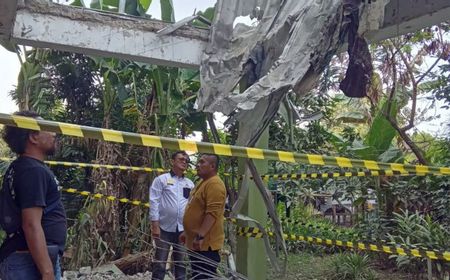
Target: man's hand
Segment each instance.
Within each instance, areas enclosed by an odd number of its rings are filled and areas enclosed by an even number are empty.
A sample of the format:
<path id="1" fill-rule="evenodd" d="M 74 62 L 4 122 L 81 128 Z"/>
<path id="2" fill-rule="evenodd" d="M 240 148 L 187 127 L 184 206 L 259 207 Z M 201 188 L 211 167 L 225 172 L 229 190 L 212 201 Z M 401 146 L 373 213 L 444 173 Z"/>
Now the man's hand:
<path id="1" fill-rule="evenodd" d="M 184 232 L 180 234 L 179 237 L 179 242 L 184 245 L 186 242 L 186 236 Z"/>
<path id="2" fill-rule="evenodd" d="M 193 245 L 193 249 L 197 251 L 200 251 L 204 240 L 204 236 L 200 234 L 197 234 L 195 238 L 194 237 Z"/>
<path id="3" fill-rule="evenodd" d="M 152 237 L 155 239 L 159 239 L 160 237 L 160 230 L 159 221 L 152 221 L 151 224 L 152 224 L 151 231 Z"/>
<path id="4" fill-rule="evenodd" d="M 193 244 L 193 249 L 196 251 L 200 251 L 201 249 L 202 243 L 203 245 L 203 239 L 201 240 L 194 239 Z"/>
<path id="5" fill-rule="evenodd" d="M 42 275 L 42 280 L 53 280 L 55 279 L 55 275 L 52 273 L 50 274 Z"/>

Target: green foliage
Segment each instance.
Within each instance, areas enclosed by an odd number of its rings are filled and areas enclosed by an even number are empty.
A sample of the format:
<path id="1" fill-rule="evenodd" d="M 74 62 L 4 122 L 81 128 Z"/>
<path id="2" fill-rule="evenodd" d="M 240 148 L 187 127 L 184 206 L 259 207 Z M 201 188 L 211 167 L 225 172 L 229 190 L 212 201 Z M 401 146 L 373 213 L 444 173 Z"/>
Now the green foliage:
<path id="1" fill-rule="evenodd" d="M 146 13 L 148 10 L 152 1 L 153 0 L 125 0 L 124 13 L 136 16 L 147 16 Z M 89 8 L 111 12 L 119 12 L 120 0 L 91 0 Z M 74 0 L 69 4 L 73 6 L 83 7 L 87 7 L 85 0 Z"/>
<path id="2" fill-rule="evenodd" d="M 395 225 L 392 232 L 387 234 L 390 241 L 394 244 L 410 248 L 420 248 L 435 249 L 440 251 L 444 251 L 450 249 L 450 235 L 449 230 L 442 225 L 432 220 L 430 216 L 424 216 L 417 213 L 411 213 L 406 210 L 399 213 L 395 213 L 394 219 Z M 423 260 L 407 256 L 391 256 L 389 257 L 395 259 L 397 266 L 408 271 L 423 271 L 425 266 L 425 260 Z M 448 263 L 443 261 L 436 261 L 432 264 L 435 268 L 436 274 L 442 277 L 450 267 Z"/>
<path id="3" fill-rule="evenodd" d="M 431 81 L 427 84 L 429 90 L 431 89 L 434 95 L 434 99 L 440 100 L 444 102 L 443 108 L 448 110 L 450 107 L 450 62 L 439 66 L 441 72 L 437 75 L 435 75 L 435 79 Z"/>
<path id="4" fill-rule="evenodd" d="M 392 126 L 386 118 L 385 113 L 388 109 L 388 105 L 385 101 L 373 120 L 368 132 L 364 138 L 363 143 L 354 142 L 350 150 L 354 151 L 357 156 L 362 159 L 379 161 L 392 162 L 398 159 L 400 154 L 401 154 L 399 150 L 392 147 L 391 145 L 392 141 L 397 134 L 396 130 Z M 390 104 L 391 112 L 390 114 L 392 118 L 395 118 L 397 111 L 397 102 Z"/>
<path id="5" fill-rule="evenodd" d="M 175 20 L 174 9 L 172 0 L 160 0 L 161 12 L 161 19 L 168 22 L 175 22 Z"/>
<path id="6" fill-rule="evenodd" d="M 422 247 L 431 249 L 442 250 L 450 247 L 450 233 L 444 226 L 432 220 L 430 216 L 424 216 L 417 213 L 411 213 L 406 210 L 399 213 L 394 213 L 394 220 L 395 226 L 393 231 L 387 235 L 394 244 L 401 244 L 407 247 Z"/>
<path id="7" fill-rule="evenodd" d="M 138 2 L 139 6 L 138 7 L 138 11 L 140 15 L 144 15 L 148 10 L 152 2 L 152 0 L 139 0 Z"/>
<path id="8" fill-rule="evenodd" d="M 286 150 L 322 154 L 332 146 L 331 142 L 333 135 L 327 131 L 322 121 L 332 117 L 333 108 L 339 100 L 322 95 L 309 95 L 301 97 L 292 97 L 285 101 L 279 112 L 279 117 L 276 118 L 269 128 L 270 137 L 269 148 L 280 150 Z M 294 113 L 295 110 L 299 113 Z M 299 116 L 301 114 L 304 116 Z"/>
<path id="9" fill-rule="evenodd" d="M 68 241 L 67 239 L 68 249 L 72 255 L 71 261 L 69 264 L 69 269 L 74 269 L 85 266 L 98 265 L 104 263 L 106 259 L 108 259 L 115 253 L 103 239 L 99 232 L 99 229 L 95 226 L 95 222 L 93 218 L 94 213 L 90 214 L 90 211 L 83 210 L 79 212 L 78 218 L 73 226 L 69 228 L 68 233 Z"/>
<path id="10" fill-rule="evenodd" d="M 384 115 L 385 111 L 387 111 L 388 105 L 385 103 L 375 117 L 369 130 L 364 140 L 364 144 L 370 147 L 373 151 L 369 154 L 365 154 L 363 158 L 368 159 L 377 160 L 378 156 L 388 150 L 391 145 L 392 140 L 393 140 L 397 133 L 389 122 Z M 395 118 L 397 110 L 396 102 L 392 103 L 394 104 L 390 104 L 391 108 L 391 112 L 387 113 L 392 116 L 391 117 Z"/>
<path id="11" fill-rule="evenodd" d="M 335 269 L 334 274 L 331 279 L 356 280 L 368 280 L 375 279 L 375 275 L 374 271 L 371 266 L 368 255 L 361 255 L 354 253 L 346 253 L 337 255 L 333 262 Z"/>
<path id="12" fill-rule="evenodd" d="M 448 166 L 450 163 L 450 138 L 446 139 L 436 139 L 428 135 L 423 135 L 422 133 L 423 137 L 417 137 L 415 140 L 420 143 L 424 144 L 422 149 L 426 151 L 425 154 L 426 158 L 432 163 L 436 165 Z"/>
<path id="13" fill-rule="evenodd" d="M 201 11 L 197 12 L 197 15 L 199 15 L 203 17 L 209 21 L 212 22 L 214 18 L 215 11 L 215 7 L 209 7 L 203 12 Z M 209 28 L 209 25 L 197 19 L 192 22 L 193 27 L 194 26 L 206 28 Z"/>
<path id="14" fill-rule="evenodd" d="M 354 228 L 356 234 L 359 238 L 357 239 L 367 239 L 372 241 L 375 240 L 383 240 L 387 239 L 387 234 L 393 230 L 393 225 L 392 220 L 384 216 L 369 216 L 363 220 L 358 223 Z"/>
<path id="15" fill-rule="evenodd" d="M 48 56 L 46 60 L 41 62 L 46 70 L 46 73 L 50 80 L 53 95 L 60 100 L 60 102 L 65 104 L 65 109 L 63 114 L 58 114 L 56 119 L 64 120 L 69 119 L 74 123 L 93 126 L 100 126 L 102 122 L 96 121 L 101 113 L 99 110 L 99 101 L 101 98 L 102 89 L 98 82 L 99 78 L 96 72 L 95 61 L 84 55 L 61 52 L 53 51 Z"/>
<path id="16" fill-rule="evenodd" d="M 397 180 L 388 183 L 392 194 L 396 199 L 396 203 L 398 208 L 411 211 L 412 212 L 420 211 L 420 213 L 425 213 L 431 216 L 434 220 L 439 222 L 447 227 L 450 227 L 450 219 L 444 214 L 450 210 L 450 201 L 449 197 L 450 191 L 449 187 L 450 183 L 449 179 L 445 177 L 438 177 L 430 176 L 428 177 L 414 177 L 407 180 Z"/>

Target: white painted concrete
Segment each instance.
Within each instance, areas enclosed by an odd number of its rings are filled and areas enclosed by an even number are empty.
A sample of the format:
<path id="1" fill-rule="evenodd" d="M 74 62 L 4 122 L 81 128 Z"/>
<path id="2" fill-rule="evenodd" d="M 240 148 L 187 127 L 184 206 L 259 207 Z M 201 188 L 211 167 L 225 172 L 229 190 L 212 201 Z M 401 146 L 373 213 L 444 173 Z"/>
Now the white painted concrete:
<path id="1" fill-rule="evenodd" d="M 24 10 L 17 12 L 16 21 L 11 38 L 19 44 L 56 49 L 93 55 L 114 57 L 155 64 L 186 68 L 198 66 L 206 42 L 175 36 L 157 36 L 155 32 L 129 29 L 116 26 L 106 26 L 84 21 L 76 21 L 63 17 L 48 16 L 43 14 L 31 14 Z"/>
<path id="2" fill-rule="evenodd" d="M 18 0 L 1 0 L 0 5 L 0 39 L 6 40 L 11 39 L 18 43 L 38 47 L 44 47 L 93 55 L 115 57 L 154 64 L 181 67 L 195 68 L 199 66 L 201 56 L 205 47 L 208 34 L 208 30 L 197 30 L 191 27 L 187 36 L 179 35 L 183 32 L 165 36 L 157 36 L 154 29 L 148 28 L 150 20 L 122 15 L 107 15 L 86 9 L 79 9 L 74 7 L 54 8 L 59 5 L 49 4 L 50 8 L 39 10 L 39 3 L 35 1 L 31 1 L 18 9 L 15 19 L 14 15 Z M 450 19 L 450 0 L 392 0 L 386 7 L 383 29 L 366 33 L 369 40 L 373 42 L 409 32 Z M 67 10 L 59 15 L 55 10 Z M 28 9 L 32 2 L 34 9 Z M 156 25 L 164 26 L 163 22 Z"/>

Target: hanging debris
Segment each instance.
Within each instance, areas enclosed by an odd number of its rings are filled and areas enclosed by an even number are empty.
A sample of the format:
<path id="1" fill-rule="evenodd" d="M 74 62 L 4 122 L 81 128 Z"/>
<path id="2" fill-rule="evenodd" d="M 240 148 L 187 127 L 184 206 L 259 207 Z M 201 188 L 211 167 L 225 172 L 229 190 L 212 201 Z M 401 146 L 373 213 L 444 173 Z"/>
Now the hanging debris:
<path id="1" fill-rule="evenodd" d="M 367 42 L 364 38 L 358 35 L 359 23 L 359 11 L 358 4 L 359 0 L 347 0 L 344 6 L 344 17 L 348 22 L 348 45 L 349 63 L 344 80 L 340 84 L 340 88 L 347 97 L 367 97 L 367 90 L 371 80 L 373 70 L 372 61 Z"/>
<path id="2" fill-rule="evenodd" d="M 211 112 L 219 111 L 227 115 L 236 110 L 251 110 L 260 102 L 274 94 L 284 96 L 289 90 L 293 90 L 298 94 L 305 94 L 312 88 L 331 59 L 345 43 L 349 42 L 350 65 L 346 79 L 342 85 L 344 92 L 350 96 L 363 96 L 371 75 L 370 58 L 365 40 L 361 36 L 366 28 L 377 29 L 383 18 L 384 6 L 390 0 L 380 0 L 369 4 L 359 0 L 306 0 L 302 1 L 286 0 L 219 0 L 216 7 L 216 13 L 210 34 L 209 44 L 204 54 L 200 70 L 202 87 L 196 105 L 199 110 Z M 256 82 L 242 93 L 236 93 L 235 88 L 243 77 Z M 241 16 L 257 19 L 259 23 L 255 26 L 249 26 L 239 23 L 235 24 L 236 18 Z"/>

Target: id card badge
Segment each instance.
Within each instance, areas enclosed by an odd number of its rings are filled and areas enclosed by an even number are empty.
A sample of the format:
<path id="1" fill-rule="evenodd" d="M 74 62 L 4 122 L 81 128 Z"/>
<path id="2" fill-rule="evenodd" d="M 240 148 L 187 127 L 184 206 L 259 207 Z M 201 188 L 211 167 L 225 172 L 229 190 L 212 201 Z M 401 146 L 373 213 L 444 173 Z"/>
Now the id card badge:
<path id="1" fill-rule="evenodd" d="M 167 181 L 167 185 L 173 186 L 175 184 L 175 180 L 173 178 L 169 178 Z"/>

